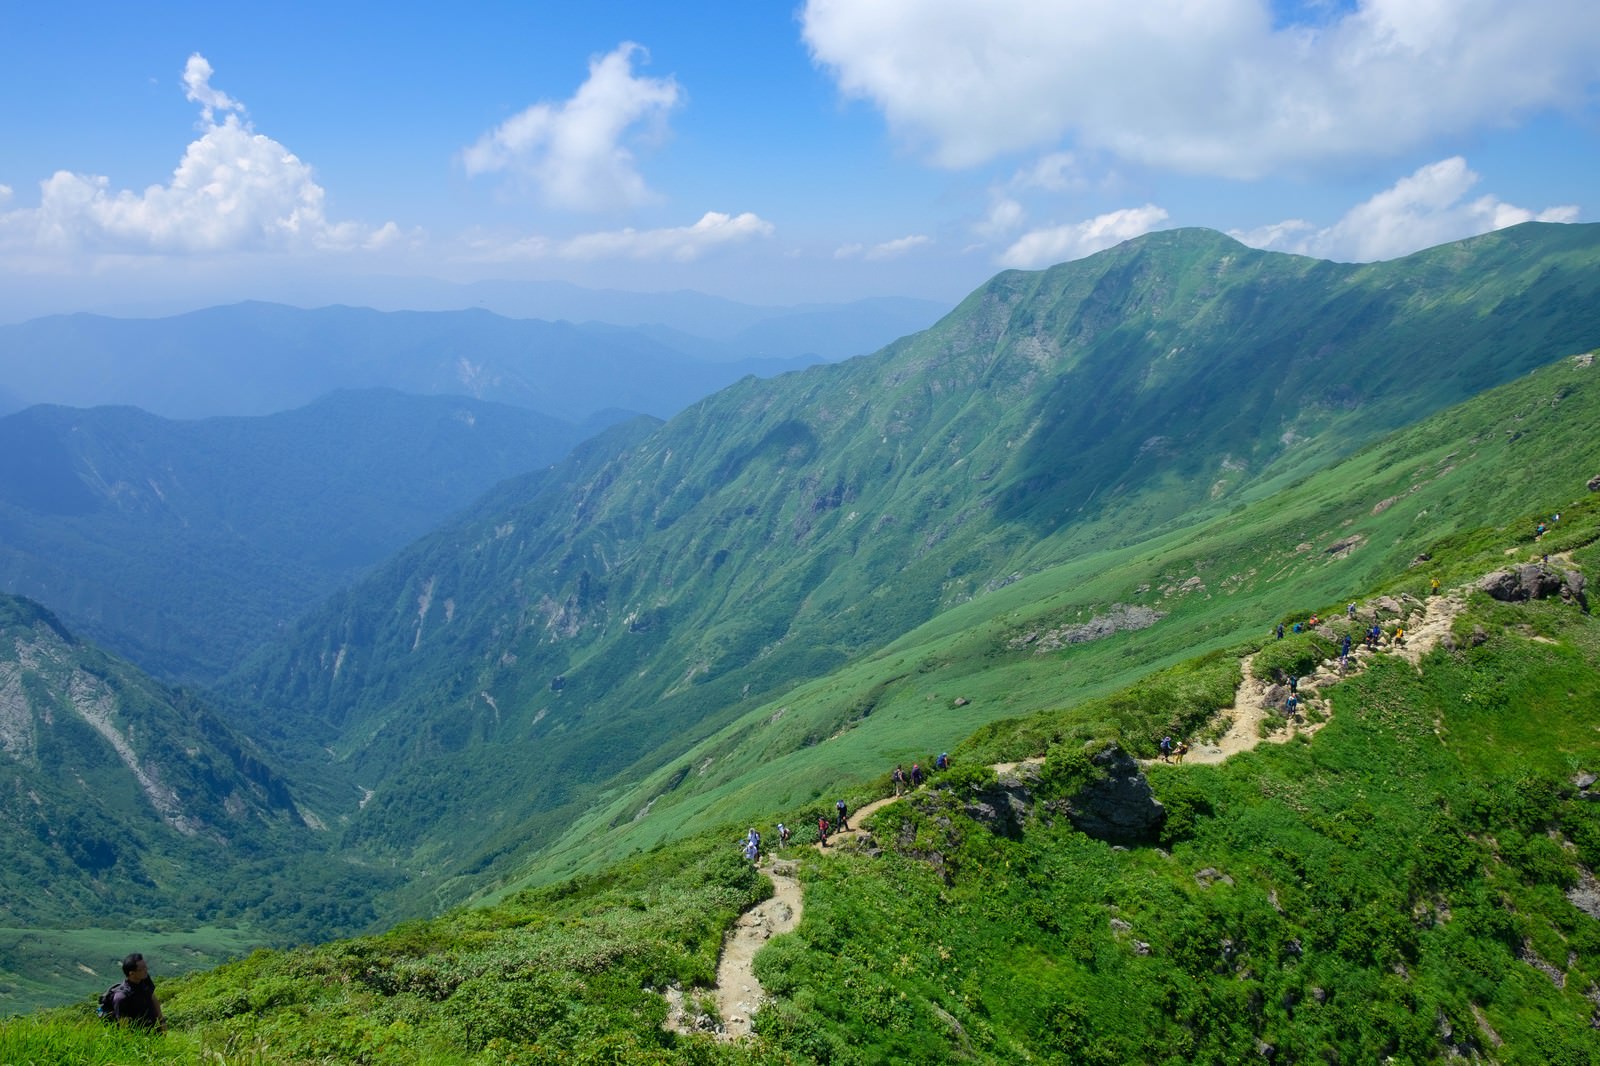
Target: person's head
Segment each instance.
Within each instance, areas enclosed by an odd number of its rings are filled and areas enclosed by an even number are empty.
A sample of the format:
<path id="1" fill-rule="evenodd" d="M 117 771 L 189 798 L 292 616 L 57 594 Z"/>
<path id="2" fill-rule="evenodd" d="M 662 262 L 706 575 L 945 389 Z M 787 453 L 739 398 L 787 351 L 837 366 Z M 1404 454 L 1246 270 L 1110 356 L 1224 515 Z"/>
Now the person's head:
<path id="1" fill-rule="evenodd" d="M 135 980 L 141 980 L 148 976 L 148 968 L 141 953 L 133 952 L 122 960 L 121 967 L 125 977 Z"/>

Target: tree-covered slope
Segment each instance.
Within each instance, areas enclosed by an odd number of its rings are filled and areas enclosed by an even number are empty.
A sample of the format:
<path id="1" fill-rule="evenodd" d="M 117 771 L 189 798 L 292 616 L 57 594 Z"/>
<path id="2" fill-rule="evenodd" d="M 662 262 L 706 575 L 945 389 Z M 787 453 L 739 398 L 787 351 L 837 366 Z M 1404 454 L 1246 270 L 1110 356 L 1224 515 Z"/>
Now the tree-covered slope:
<path id="1" fill-rule="evenodd" d="M 502 479 L 551 465 L 591 430 L 524 410 L 457 397 L 423 397 L 375 390 L 332 394 L 305 408 L 266 417 L 169 421 L 133 408 L 32 408 L 0 419 L 0 589 L 45 601 L 75 629 L 162 676 L 211 681 L 336 588 L 452 515 Z"/>
<path id="2" fill-rule="evenodd" d="M 352 820 L 348 841 L 446 876 L 476 876 L 550 840 L 599 799 L 597 785 L 622 771 L 639 776 L 672 764 L 699 740 L 803 681 L 823 677 L 946 610 L 1049 567 L 1177 533 L 1310 474 L 1384 433 L 1600 338 L 1600 228 L 1528 225 L 1384 264 L 1345 266 L 1255 251 L 1204 230 L 1154 234 L 1074 264 L 998 276 L 939 324 L 876 355 L 766 381 L 746 380 L 692 406 L 653 434 L 607 453 L 594 448 L 535 484 L 505 486 L 462 520 L 412 548 L 308 621 L 234 680 L 234 692 L 256 702 L 279 730 L 327 743 L 373 798 Z M 1213 641 L 1240 632 L 1233 618 L 1206 634 Z"/>
<path id="3" fill-rule="evenodd" d="M 0 898 L 0 1003 L 35 994 L 41 965 L 69 973 L 73 967 L 46 961 L 58 930 L 148 931 L 214 929 L 196 938 L 202 945 L 225 928 L 244 929 L 256 941 L 280 942 L 363 927 L 375 917 L 370 901 L 385 879 L 321 857 L 328 835 L 270 755 L 240 735 L 194 694 L 156 684 L 133 667 L 79 640 L 48 611 L 27 599 L 0 596 L 0 860 L 6 871 Z M 16 930 L 31 930 L 24 943 L 10 943 Z M 198 957 L 222 957 L 201 947 Z"/>

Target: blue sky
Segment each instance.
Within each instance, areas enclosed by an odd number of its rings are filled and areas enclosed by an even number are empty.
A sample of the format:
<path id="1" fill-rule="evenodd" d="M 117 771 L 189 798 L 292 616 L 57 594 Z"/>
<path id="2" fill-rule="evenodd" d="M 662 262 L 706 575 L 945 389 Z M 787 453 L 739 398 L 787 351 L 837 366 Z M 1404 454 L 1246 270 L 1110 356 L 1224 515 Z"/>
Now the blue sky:
<path id="1" fill-rule="evenodd" d="M 897 294 L 954 301 L 998 270 L 1074 259 L 1152 229 L 1205 225 L 1257 246 L 1348 261 L 1383 259 L 1527 219 L 1569 222 L 1600 219 L 1600 5 L 1591 0 L 1141 0 L 807 0 L 803 3 L 300 4 L 10 5 L 0 25 L 0 320 L 70 309 L 177 308 L 248 298 L 339 299 L 350 278 L 547 279 L 651 292 L 685 287 L 767 305 Z"/>

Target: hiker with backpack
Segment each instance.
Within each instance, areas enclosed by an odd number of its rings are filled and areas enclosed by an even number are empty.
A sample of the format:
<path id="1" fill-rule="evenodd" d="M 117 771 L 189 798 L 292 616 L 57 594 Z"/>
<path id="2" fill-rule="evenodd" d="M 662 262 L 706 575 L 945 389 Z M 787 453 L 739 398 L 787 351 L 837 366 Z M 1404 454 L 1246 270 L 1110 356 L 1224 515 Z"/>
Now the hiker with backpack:
<path id="1" fill-rule="evenodd" d="M 839 799 L 835 805 L 837 815 L 835 823 L 835 827 L 836 831 L 843 832 L 850 830 L 847 819 L 847 807 L 846 803 L 843 799 Z"/>
<path id="2" fill-rule="evenodd" d="M 1163 762 L 1169 762 L 1172 752 L 1173 744 L 1170 736 L 1163 736 L 1159 743 L 1160 757 Z"/>
<path id="3" fill-rule="evenodd" d="M 141 953 L 133 952 L 122 960 L 123 981 L 110 987 L 101 995 L 99 1013 L 107 1020 L 165 1032 L 166 1024 L 147 965 Z"/>
<path id="4" fill-rule="evenodd" d="M 942 771 L 949 769 L 950 762 L 948 753 L 941 753 L 936 760 L 935 766 L 937 770 Z"/>
<path id="5" fill-rule="evenodd" d="M 828 842 L 829 824 L 825 815 L 819 816 L 818 823 L 818 827 L 819 847 L 826 847 Z"/>
<path id="6" fill-rule="evenodd" d="M 895 796 L 899 797 L 903 794 L 906 783 L 906 775 L 901 765 L 897 764 L 891 774 L 894 787 Z"/>
<path id="7" fill-rule="evenodd" d="M 911 783 L 913 788 L 921 787 L 924 777 L 924 773 L 920 766 L 920 763 L 914 762 L 910 774 Z"/>

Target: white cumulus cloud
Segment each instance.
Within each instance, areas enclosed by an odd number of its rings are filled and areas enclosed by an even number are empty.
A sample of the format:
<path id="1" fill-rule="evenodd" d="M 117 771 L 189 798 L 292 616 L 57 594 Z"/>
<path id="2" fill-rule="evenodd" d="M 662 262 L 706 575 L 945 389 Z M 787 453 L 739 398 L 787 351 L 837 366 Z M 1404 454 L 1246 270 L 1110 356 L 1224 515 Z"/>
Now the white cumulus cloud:
<path id="1" fill-rule="evenodd" d="M 508 172 L 532 182 L 545 202 L 553 207 L 591 211 L 640 206 L 654 199 L 624 138 L 640 127 L 657 137 L 664 135 L 666 116 L 684 97 L 675 79 L 639 77 L 634 74 L 634 58 L 647 55 L 640 45 L 626 41 L 609 54 L 591 59 L 588 77 L 571 98 L 561 103 L 536 103 L 485 134 L 461 154 L 468 175 Z"/>
<path id="2" fill-rule="evenodd" d="M 1492 195 L 1468 196 L 1480 178 L 1461 157 L 1452 157 L 1424 166 L 1352 209 L 1333 225 L 1320 229 L 1305 220 L 1289 220 L 1251 231 L 1230 234 L 1251 246 L 1344 261 L 1365 262 L 1399 257 L 1422 249 L 1528 221 L 1575 222 L 1580 212 L 1575 205 L 1558 205 L 1535 211 L 1505 202 Z"/>
<path id="3" fill-rule="evenodd" d="M 218 110 L 243 112 L 243 106 L 230 98 L 227 94 L 209 85 L 213 70 L 210 64 L 202 55 L 195 53 L 190 56 L 186 64 L 183 79 L 186 89 L 186 99 L 202 105 L 202 123 L 208 125 L 214 121 L 214 112 Z"/>
<path id="4" fill-rule="evenodd" d="M 243 250 L 348 249 L 366 246 L 374 234 L 359 224 L 330 222 L 324 212 L 324 190 L 315 181 L 310 167 L 277 141 L 255 132 L 243 115 L 243 106 L 210 85 L 211 67 L 201 55 L 190 56 L 183 77 L 188 99 L 201 105 L 200 137 L 190 144 L 167 185 L 151 185 L 143 191 L 113 190 L 107 177 L 59 171 L 41 182 L 39 206 L 0 213 L 0 247 L 56 254 L 99 253 L 211 253 Z"/>
<path id="5" fill-rule="evenodd" d="M 1024 234 L 1002 253 L 999 259 L 1001 265 L 1012 268 L 1032 269 L 1081 258 L 1154 230 L 1169 217 L 1165 209 L 1149 204 L 1142 207 L 1115 211 L 1082 222 L 1038 229 Z"/>
<path id="6" fill-rule="evenodd" d="M 803 36 L 815 63 L 832 74 L 843 93 L 879 107 L 892 128 L 942 166 L 968 167 L 1007 153 L 1073 143 L 1138 162 L 1187 172 L 1245 178 L 1346 158 L 1390 156 L 1442 136 L 1511 122 L 1544 109 L 1582 106 L 1600 78 L 1600 5 L 1590 0 L 1358 0 L 1351 6 L 1312 4 L 1303 9 L 1317 20 L 1280 23 L 1270 0 L 857 0 L 807 0 L 801 14 Z"/>

